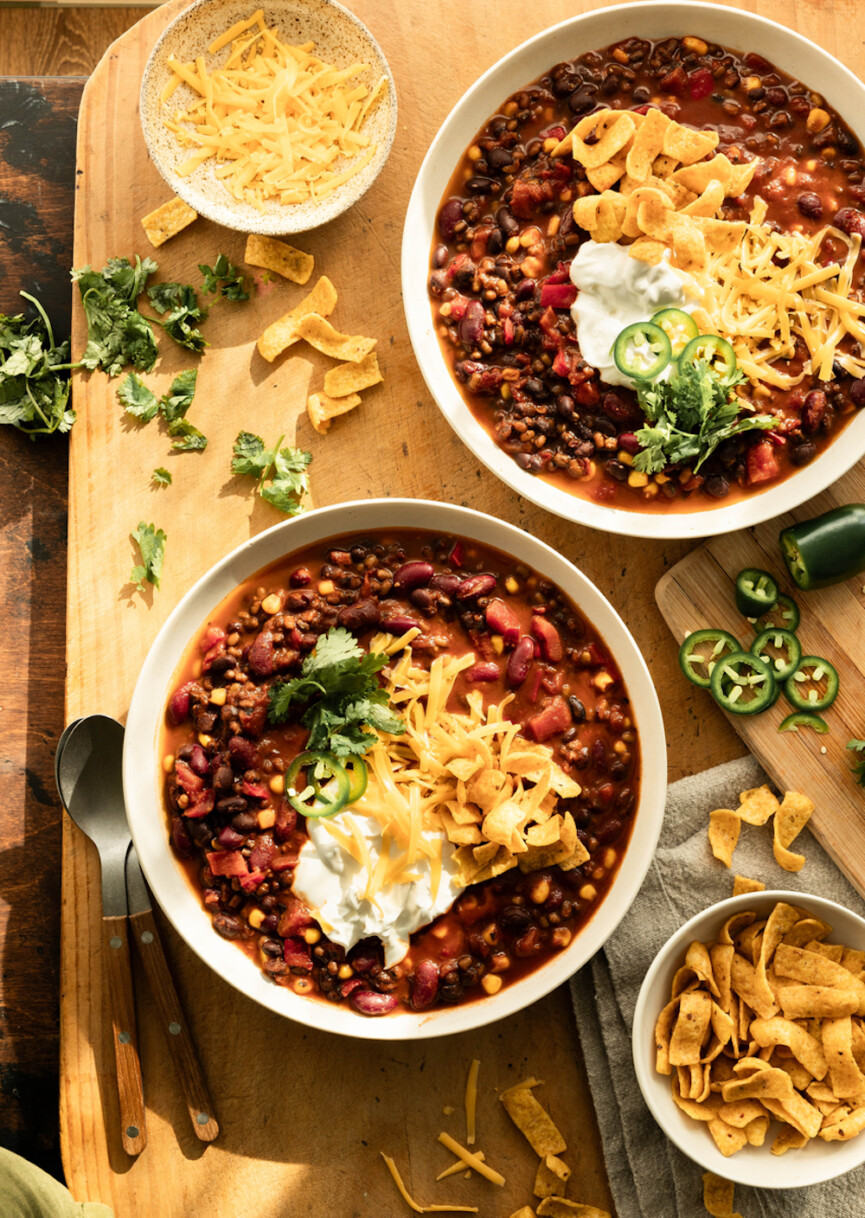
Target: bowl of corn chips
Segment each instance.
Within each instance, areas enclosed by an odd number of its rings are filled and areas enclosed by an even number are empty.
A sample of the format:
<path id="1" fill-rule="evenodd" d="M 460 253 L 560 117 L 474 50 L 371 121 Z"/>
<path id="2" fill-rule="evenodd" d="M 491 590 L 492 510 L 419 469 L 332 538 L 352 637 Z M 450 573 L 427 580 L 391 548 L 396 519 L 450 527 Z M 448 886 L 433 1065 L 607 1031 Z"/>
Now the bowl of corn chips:
<path id="1" fill-rule="evenodd" d="M 387 160 L 396 130 L 396 91 L 388 63 L 370 30 L 335 0 L 271 0 L 257 11 L 243 0 L 198 0 L 169 23 L 152 50 L 142 78 L 139 112 L 145 141 L 152 162 L 173 191 L 197 213 L 237 231 L 274 235 L 308 231 L 338 216 L 366 193 Z"/>
<path id="2" fill-rule="evenodd" d="M 819 1183 L 846 1173 L 865 1162 L 865 1087 L 865 919 L 834 902 L 798 891 L 747 892 L 715 904 L 690 920 L 666 942 L 646 974 L 634 1012 L 633 1060 L 642 1094 L 657 1123 L 680 1150 L 709 1171 L 730 1181 L 762 1188 L 795 1188 Z"/>

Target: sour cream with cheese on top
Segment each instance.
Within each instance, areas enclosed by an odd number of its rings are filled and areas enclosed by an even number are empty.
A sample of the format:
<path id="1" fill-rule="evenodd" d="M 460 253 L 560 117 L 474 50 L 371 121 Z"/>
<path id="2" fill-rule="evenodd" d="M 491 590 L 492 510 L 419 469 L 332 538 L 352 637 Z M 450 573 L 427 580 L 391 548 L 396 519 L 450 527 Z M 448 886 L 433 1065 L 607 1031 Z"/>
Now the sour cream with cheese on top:
<path id="1" fill-rule="evenodd" d="M 417 878 L 408 883 L 385 884 L 369 899 L 364 897 L 370 873 L 329 833 L 322 819 L 309 818 L 306 822 L 310 840 L 301 848 L 292 886 L 293 893 L 303 900 L 329 938 L 349 950 L 363 938 L 374 936 L 381 940 L 385 950 L 385 966 L 390 968 L 404 958 L 409 949 L 410 935 L 448 910 L 463 890 L 456 882 L 457 866 L 453 859 L 454 848 L 442 833 L 442 863 L 437 892 L 433 896 L 433 879 L 429 860 L 421 854 L 409 870 Z M 351 839 L 349 817 L 354 819 L 365 841 L 373 871 L 381 855 L 383 843 L 381 827 L 376 819 L 349 810 L 328 819 L 336 828 Z M 394 858 L 403 850 L 390 848 Z"/>
<path id="2" fill-rule="evenodd" d="M 570 276 L 579 293 L 570 311 L 577 330 L 577 338 L 584 361 L 598 369 L 602 381 L 607 384 L 633 387 L 634 381 L 619 370 L 613 358 L 612 347 L 621 331 L 630 324 L 649 320 L 659 310 L 672 307 L 691 312 L 700 304 L 701 290 L 695 278 L 663 262 L 654 266 L 629 256 L 628 247 L 614 242 L 600 243 L 588 240 L 580 247 L 571 264 Z"/>

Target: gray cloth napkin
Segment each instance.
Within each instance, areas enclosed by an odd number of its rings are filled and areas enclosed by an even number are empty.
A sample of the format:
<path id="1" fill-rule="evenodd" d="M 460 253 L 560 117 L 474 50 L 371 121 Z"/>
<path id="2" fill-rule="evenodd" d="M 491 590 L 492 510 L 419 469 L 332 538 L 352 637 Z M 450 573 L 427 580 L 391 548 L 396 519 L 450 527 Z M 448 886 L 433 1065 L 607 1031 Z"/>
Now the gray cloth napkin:
<path id="1" fill-rule="evenodd" d="M 843 904 L 865 917 L 865 904 L 809 832 L 804 830 L 793 848 L 807 856 L 806 865 L 798 875 L 785 872 L 774 862 L 771 833 L 765 828 L 743 825 L 731 873 L 712 857 L 707 840 L 708 814 L 713 808 L 738 806 L 738 793 L 768 781 L 757 763 L 749 756 L 670 785 L 658 851 L 632 908 L 603 949 L 571 982 L 571 994 L 602 1139 L 606 1165 L 619 1218 L 694 1218 L 705 1213 L 702 1204 L 702 1169 L 667 1140 L 643 1101 L 632 1065 L 631 1038 L 634 1008 L 643 977 L 660 947 L 683 923 L 709 905 L 731 895 L 734 872 L 760 879 L 769 887 L 808 891 Z M 734 1208 L 746 1218 L 862 1218 L 865 1213 L 865 1166 L 825 1184 L 804 1189 L 778 1191 L 736 1187 Z"/>

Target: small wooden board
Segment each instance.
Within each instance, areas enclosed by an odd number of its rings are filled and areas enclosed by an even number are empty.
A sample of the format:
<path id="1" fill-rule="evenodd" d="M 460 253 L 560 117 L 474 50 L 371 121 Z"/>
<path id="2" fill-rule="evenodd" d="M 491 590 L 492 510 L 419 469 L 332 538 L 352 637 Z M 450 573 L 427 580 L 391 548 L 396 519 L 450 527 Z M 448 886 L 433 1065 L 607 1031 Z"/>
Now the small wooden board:
<path id="1" fill-rule="evenodd" d="M 840 693 L 824 716 L 831 729 L 825 736 L 809 731 L 779 733 L 778 724 L 793 709 L 782 696 L 771 710 L 752 717 L 731 715 L 719 710 L 708 692 L 703 692 L 707 716 L 724 715 L 780 790 L 798 790 L 810 795 L 817 805 L 809 827 L 855 888 L 865 897 L 865 793 L 850 776 L 851 753 L 846 750 L 847 741 L 865 734 L 865 576 L 859 576 L 835 587 L 808 593 L 799 592 L 789 579 L 778 544 L 779 531 L 795 520 L 807 519 L 840 504 L 865 501 L 865 470 L 861 464 L 827 491 L 794 512 L 752 529 L 712 538 L 673 567 L 657 584 L 656 601 L 678 643 L 696 629 L 714 625 L 728 630 L 748 647 L 754 636 L 749 622 L 738 613 L 733 595 L 736 574 L 747 566 L 765 569 L 777 577 L 782 590 L 793 596 L 802 613 L 798 631 L 804 654 L 821 655 L 835 665 L 840 675 Z"/>

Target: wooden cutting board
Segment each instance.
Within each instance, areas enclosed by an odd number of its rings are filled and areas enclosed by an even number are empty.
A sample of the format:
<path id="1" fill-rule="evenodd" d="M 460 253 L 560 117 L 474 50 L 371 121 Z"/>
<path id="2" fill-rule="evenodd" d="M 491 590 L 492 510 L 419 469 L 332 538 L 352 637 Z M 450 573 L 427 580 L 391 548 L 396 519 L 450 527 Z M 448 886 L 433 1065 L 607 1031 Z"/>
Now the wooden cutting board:
<path id="1" fill-rule="evenodd" d="M 835 703 L 823 714 L 831 730 L 823 736 L 809 730 L 779 733 L 778 724 L 793 709 L 782 696 L 770 710 L 752 717 L 721 713 L 708 692 L 702 691 L 706 715 L 724 715 L 779 789 L 808 793 L 817 805 L 809 827 L 859 893 L 865 896 L 865 791 L 854 782 L 850 769 L 852 754 L 845 749 L 848 740 L 865 736 L 865 574 L 828 589 L 804 593 L 795 588 L 786 571 L 778 543 L 779 531 L 794 521 L 807 519 L 840 504 L 865 501 L 865 471 L 860 464 L 828 490 L 795 511 L 754 528 L 713 538 L 684 558 L 657 583 L 656 600 L 678 643 L 696 629 L 711 625 L 727 629 L 748 647 L 754 636 L 749 623 L 735 610 L 734 583 L 737 573 L 745 567 L 759 567 L 777 576 L 781 590 L 792 596 L 802 612 L 798 632 L 805 654 L 825 656 L 838 670 L 841 686 Z M 681 675 L 674 688 L 677 694 L 687 683 Z"/>

